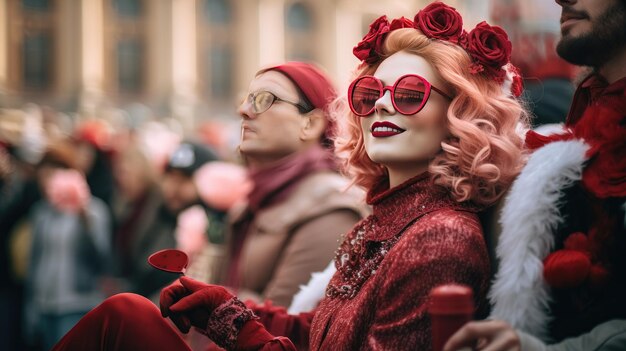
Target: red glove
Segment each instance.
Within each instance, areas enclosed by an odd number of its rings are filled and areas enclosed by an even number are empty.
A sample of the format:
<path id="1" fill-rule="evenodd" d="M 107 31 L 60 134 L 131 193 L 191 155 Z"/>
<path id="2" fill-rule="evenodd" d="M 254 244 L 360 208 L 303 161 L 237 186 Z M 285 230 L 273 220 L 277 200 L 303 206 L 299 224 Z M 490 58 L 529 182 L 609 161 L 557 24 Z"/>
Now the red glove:
<path id="1" fill-rule="evenodd" d="M 233 297 L 233 295 L 224 288 L 220 286 L 206 284 L 183 276 L 177 281 L 162 290 L 160 296 L 160 309 L 163 317 L 169 317 L 174 323 L 183 333 L 187 333 L 192 325 L 202 330 L 206 329 L 209 316 L 214 309 Z"/>

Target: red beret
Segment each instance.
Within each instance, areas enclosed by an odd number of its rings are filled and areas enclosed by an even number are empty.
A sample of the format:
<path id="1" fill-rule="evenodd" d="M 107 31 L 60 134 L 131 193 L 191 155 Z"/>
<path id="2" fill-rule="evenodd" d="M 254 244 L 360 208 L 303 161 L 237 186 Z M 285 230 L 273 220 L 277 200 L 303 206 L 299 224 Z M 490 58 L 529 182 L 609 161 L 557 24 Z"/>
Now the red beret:
<path id="1" fill-rule="evenodd" d="M 257 76 L 268 71 L 277 71 L 288 77 L 304 95 L 311 104 L 317 109 L 321 109 L 327 121 L 327 126 L 323 137 L 322 144 L 327 147 L 333 148 L 331 140 L 335 133 L 335 124 L 330 116 L 329 108 L 329 104 L 337 97 L 337 93 L 333 84 L 326 74 L 314 65 L 308 63 L 292 61 L 279 65 L 263 69 L 257 73 Z"/>
<path id="2" fill-rule="evenodd" d="M 261 70 L 257 75 L 270 71 L 277 71 L 283 74 L 289 78 L 305 96 L 312 105 L 316 108 L 322 109 L 327 115 L 328 111 L 328 104 L 337 97 L 337 93 L 331 80 L 318 68 L 312 64 L 301 62 L 289 62 Z"/>

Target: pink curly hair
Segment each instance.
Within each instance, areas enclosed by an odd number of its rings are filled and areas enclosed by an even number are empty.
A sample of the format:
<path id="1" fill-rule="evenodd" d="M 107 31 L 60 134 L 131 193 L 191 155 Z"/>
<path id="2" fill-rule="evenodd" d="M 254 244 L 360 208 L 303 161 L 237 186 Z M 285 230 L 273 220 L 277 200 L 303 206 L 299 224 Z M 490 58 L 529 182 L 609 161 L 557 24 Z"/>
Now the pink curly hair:
<path id="1" fill-rule="evenodd" d="M 455 92 L 447 113 L 447 125 L 451 136 L 442 142 L 441 150 L 430 163 L 429 168 L 434 183 L 451 190 L 452 197 L 459 201 L 471 201 L 478 204 L 492 204 L 505 192 L 524 164 L 523 141 L 520 131 L 527 127 L 528 116 L 521 104 L 503 90 L 500 84 L 481 75 L 471 74 L 468 68 L 472 62 L 466 51 L 457 45 L 428 38 L 416 29 L 397 29 L 387 35 L 382 54 L 383 60 L 397 52 L 402 51 L 418 55 L 426 59 Z M 335 141 L 336 151 L 346 173 L 353 178 L 355 183 L 369 189 L 383 177 L 387 177 L 386 169 L 369 158 L 366 152 L 359 117 L 348 111 L 345 97 L 336 101 L 333 112 L 338 124 L 339 130 Z M 380 63 L 360 66 L 356 73 L 356 77 L 374 73 Z"/>

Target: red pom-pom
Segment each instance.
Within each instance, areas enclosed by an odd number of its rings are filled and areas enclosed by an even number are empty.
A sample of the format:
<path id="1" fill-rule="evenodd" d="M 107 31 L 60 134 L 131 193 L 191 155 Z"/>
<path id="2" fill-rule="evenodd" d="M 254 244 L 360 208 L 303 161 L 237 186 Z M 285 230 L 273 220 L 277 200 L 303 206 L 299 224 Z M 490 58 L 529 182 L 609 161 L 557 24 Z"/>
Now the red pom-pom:
<path id="1" fill-rule="evenodd" d="M 590 248 L 589 246 L 589 242 L 587 237 L 584 233 L 580 232 L 576 232 L 569 235 L 567 239 L 565 240 L 564 245 L 565 249 L 580 251 L 584 252 L 588 252 Z"/>
<path id="2" fill-rule="evenodd" d="M 589 273 L 589 281 L 590 285 L 594 288 L 601 288 L 605 286 L 608 282 L 610 277 L 610 273 L 607 269 L 602 266 L 598 264 L 595 264 L 591 266 Z"/>
<path id="3" fill-rule="evenodd" d="M 544 278 L 551 287 L 559 289 L 571 288 L 581 285 L 586 279 L 589 273 L 591 267 L 591 263 L 588 255 L 579 251 L 563 249 L 550 254 L 544 261 Z"/>

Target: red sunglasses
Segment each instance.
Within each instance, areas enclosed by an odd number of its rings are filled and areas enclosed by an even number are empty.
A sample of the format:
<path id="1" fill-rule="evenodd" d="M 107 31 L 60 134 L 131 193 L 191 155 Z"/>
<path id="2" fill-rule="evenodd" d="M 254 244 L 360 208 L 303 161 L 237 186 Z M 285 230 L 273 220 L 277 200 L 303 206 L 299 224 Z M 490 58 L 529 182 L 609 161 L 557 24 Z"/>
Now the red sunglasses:
<path id="1" fill-rule="evenodd" d="M 393 86 L 383 86 L 383 83 L 377 78 L 369 75 L 360 77 L 351 83 L 348 94 L 349 105 L 352 112 L 356 115 L 362 117 L 368 116 L 374 112 L 376 101 L 382 97 L 387 89 L 391 92 L 391 99 L 393 106 L 398 113 L 405 115 L 413 115 L 419 112 L 427 102 L 430 95 L 431 89 L 449 99 L 453 99 L 442 91 L 431 84 L 423 77 L 413 74 L 408 74 L 399 78 Z"/>

